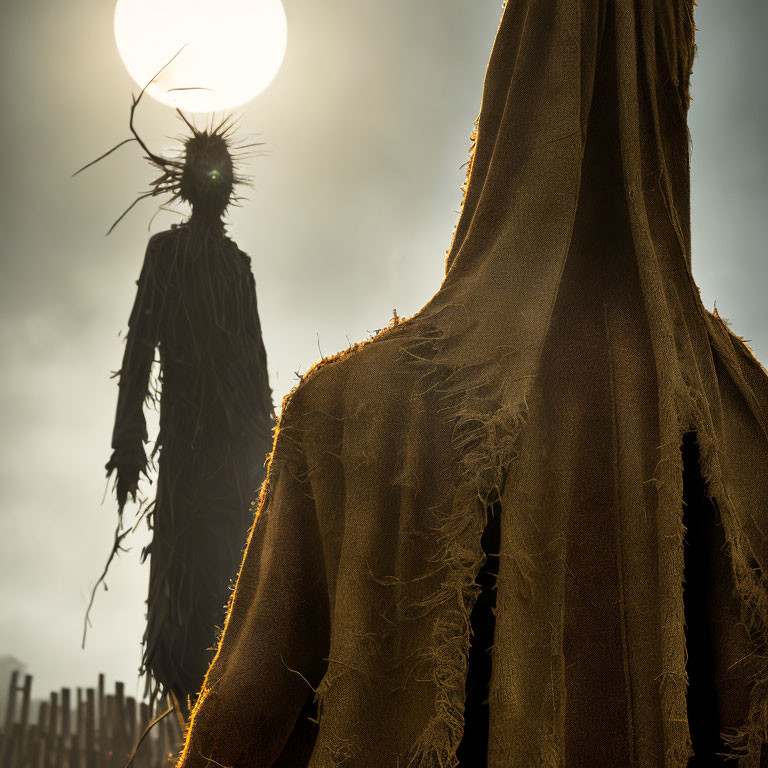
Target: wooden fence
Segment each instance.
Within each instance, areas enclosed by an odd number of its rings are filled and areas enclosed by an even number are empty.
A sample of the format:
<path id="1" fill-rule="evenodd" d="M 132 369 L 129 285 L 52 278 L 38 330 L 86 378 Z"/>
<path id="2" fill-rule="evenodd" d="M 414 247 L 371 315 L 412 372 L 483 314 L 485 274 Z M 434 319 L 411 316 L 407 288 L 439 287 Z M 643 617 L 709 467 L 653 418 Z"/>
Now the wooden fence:
<path id="1" fill-rule="evenodd" d="M 116 683 L 114 693 L 105 693 L 105 676 L 100 674 L 96 688 L 65 689 L 51 693 L 49 699 L 38 703 L 37 717 L 33 718 L 31 697 L 32 675 L 25 675 L 22 683 L 19 672 L 12 672 L 4 726 L 0 739 L 0 768 L 123 768 L 148 724 L 170 706 L 163 700 L 155 708 L 126 695 L 123 683 Z M 179 722 L 173 712 L 152 728 L 137 751 L 132 763 L 135 768 L 168 768 L 179 752 L 182 736 Z"/>

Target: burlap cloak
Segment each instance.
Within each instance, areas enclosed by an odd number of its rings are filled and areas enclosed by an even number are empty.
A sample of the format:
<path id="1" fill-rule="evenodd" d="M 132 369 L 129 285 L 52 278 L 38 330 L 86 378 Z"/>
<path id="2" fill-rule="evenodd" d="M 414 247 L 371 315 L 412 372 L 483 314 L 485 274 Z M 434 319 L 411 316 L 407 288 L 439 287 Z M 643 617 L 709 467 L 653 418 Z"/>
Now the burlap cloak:
<path id="1" fill-rule="evenodd" d="M 453 765 L 462 730 L 469 624 L 489 500 L 501 509 L 501 541 L 490 701 L 489 766 L 682 767 L 690 753 L 684 610 L 683 437 L 695 430 L 702 473 L 722 527 L 724 564 L 709 598 L 721 721 L 728 743 L 742 754 L 739 768 L 758 768 L 768 717 L 766 646 L 768 538 L 768 377 L 745 344 L 703 306 L 690 272 L 688 82 L 694 48 L 691 0 L 508 0 L 489 67 L 468 189 L 442 287 L 423 310 L 364 345 L 316 367 L 286 401 L 269 471 L 222 641 L 192 721 L 181 765 L 433 768 Z M 305 707 L 315 697 L 319 706 L 316 741 Z"/>

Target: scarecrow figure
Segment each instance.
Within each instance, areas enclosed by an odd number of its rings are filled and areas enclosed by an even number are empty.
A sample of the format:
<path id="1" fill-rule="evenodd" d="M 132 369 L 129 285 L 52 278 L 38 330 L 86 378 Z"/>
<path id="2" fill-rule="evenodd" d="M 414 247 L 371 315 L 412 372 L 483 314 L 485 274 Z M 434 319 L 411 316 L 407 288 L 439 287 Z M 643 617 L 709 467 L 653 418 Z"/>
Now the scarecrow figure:
<path id="1" fill-rule="evenodd" d="M 421 311 L 356 349 L 318 364 L 285 401 L 268 475 L 220 644 L 192 717 L 180 766 L 402 768 L 574 766 L 668 768 L 722 764 L 759 768 L 768 726 L 768 376 L 742 340 L 703 306 L 690 271 L 688 85 L 694 51 L 693 0 L 508 0 L 490 62 L 464 206 L 439 292 Z"/>
<path id="2" fill-rule="evenodd" d="M 230 150 L 231 119 L 201 132 L 182 116 L 192 133 L 184 139 L 184 158 L 171 160 L 152 154 L 133 131 L 152 163 L 163 172 L 147 195 L 169 194 L 192 205 L 189 221 L 151 237 L 138 284 L 119 381 L 120 387 L 108 474 L 116 473 L 116 491 L 120 514 L 129 497 L 136 499 L 140 475 L 148 471 L 144 445 L 148 438 L 143 409 L 146 400 L 159 401 L 160 427 L 157 442 L 157 491 L 149 512 L 152 540 L 144 554 L 151 561 L 143 667 L 153 692 L 158 688 L 173 693 L 182 706 L 199 691 L 225 612 L 231 579 L 236 575 L 253 515 L 250 504 L 265 475 L 264 464 L 272 444 L 273 408 L 250 259 L 226 234 L 222 219 L 239 181 Z M 159 350 L 160 386 L 156 392 L 150 383 L 155 349 Z"/>

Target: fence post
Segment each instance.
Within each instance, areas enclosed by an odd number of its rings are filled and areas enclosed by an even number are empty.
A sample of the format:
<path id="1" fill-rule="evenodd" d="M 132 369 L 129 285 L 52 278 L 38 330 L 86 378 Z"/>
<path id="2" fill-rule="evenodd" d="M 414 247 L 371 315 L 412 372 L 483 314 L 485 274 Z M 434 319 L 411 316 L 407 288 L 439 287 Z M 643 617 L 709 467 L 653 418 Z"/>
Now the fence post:
<path id="1" fill-rule="evenodd" d="M 106 727 L 105 734 L 102 741 L 107 745 L 104 751 L 110 764 L 114 764 L 116 755 L 115 744 L 115 718 L 114 695 L 105 694 L 106 712 Z"/>
<path id="2" fill-rule="evenodd" d="M 126 720 L 126 710 L 124 690 L 124 684 L 121 682 L 116 682 L 115 687 L 114 705 L 115 711 L 115 750 L 121 765 L 125 763 L 128 753 L 128 730 Z"/>
<path id="3" fill-rule="evenodd" d="M 78 687 L 76 691 L 76 729 L 73 740 L 72 751 L 72 764 L 69 768 L 85 768 L 84 749 L 85 715 L 82 688 Z"/>
<path id="4" fill-rule="evenodd" d="M 48 729 L 46 756 L 46 765 L 50 768 L 57 768 L 56 761 L 58 750 L 58 694 L 55 692 L 51 692 L 50 697 L 49 722 Z"/>
<path id="5" fill-rule="evenodd" d="M 32 675 L 26 673 L 22 693 L 21 717 L 20 722 L 20 740 L 16 749 L 15 765 L 23 765 L 27 760 L 28 755 L 29 725 L 29 720 L 31 700 Z"/>
<path id="6" fill-rule="evenodd" d="M 70 747 L 71 715 L 71 696 L 70 689 L 66 688 L 62 688 L 61 693 L 61 722 L 60 741 L 57 759 L 57 764 L 58 768 L 64 768 L 65 764 L 68 764 L 68 768 L 75 768 L 70 763 L 69 756 L 71 752 Z"/>
<path id="7" fill-rule="evenodd" d="M 107 717 L 105 695 L 105 676 L 103 672 L 98 675 L 98 720 L 95 726 L 98 732 L 98 743 L 97 752 L 98 758 L 97 768 L 100 768 L 106 764 L 108 748 L 107 743 Z"/>
<path id="8" fill-rule="evenodd" d="M 15 721 L 16 697 L 17 698 L 19 670 L 12 670 L 9 687 L 2 742 L 2 748 L 0 751 L 0 764 L 5 768 L 9 768 L 13 750 L 13 725 Z"/>
<path id="9" fill-rule="evenodd" d="M 126 701 L 127 741 L 128 752 L 130 753 L 135 747 L 137 738 L 136 719 L 136 700 L 132 697 L 128 697 Z"/>
<path id="10" fill-rule="evenodd" d="M 48 701 L 42 701 L 39 706 L 38 715 L 38 749 L 36 755 L 35 768 L 46 768 L 47 762 L 48 715 Z"/>
<path id="11" fill-rule="evenodd" d="M 86 768 L 96 768 L 95 733 L 95 721 L 96 717 L 95 706 L 95 690 L 92 688 L 88 688 L 86 694 L 86 722 L 85 745 L 85 760 Z"/>

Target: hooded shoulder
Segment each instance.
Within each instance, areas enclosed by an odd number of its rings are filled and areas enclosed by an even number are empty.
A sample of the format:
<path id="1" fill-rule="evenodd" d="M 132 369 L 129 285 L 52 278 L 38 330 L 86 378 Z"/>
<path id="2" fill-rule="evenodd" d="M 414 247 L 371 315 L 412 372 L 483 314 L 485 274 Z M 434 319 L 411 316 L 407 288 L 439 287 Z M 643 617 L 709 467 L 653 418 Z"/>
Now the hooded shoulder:
<path id="1" fill-rule="evenodd" d="M 353 426 L 358 430 L 364 430 L 383 443 L 398 436 L 406 427 L 408 408 L 423 374 L 417 367 L 406 363 L 404 351 L 405 338 L 389 329 L 368 342 L 355 345 L 337 355 L 323 359 L 305 374 L 296 388 L 285 398 L 278 433 L 289 433 L 302 444 L 329 446 L 342 440 L 344 434 Z"/>
<path id="2" fill-rule="evenodd" d="M 382 400 L 390 397 L 407 398 L 409 389 L 405 383 L 419 373 L 405 364 L 404 350 L 408 339 L 402 334 L 394 334 L 390 328 L 368 341 L 356 344 L 337 354 L 323 359 L 312 367 L 302 378 L 298 386 L 286 399 L 293 411 L 313 406 L 324 407 L 344 404 L 350 406 L 362 400 Z"/>

